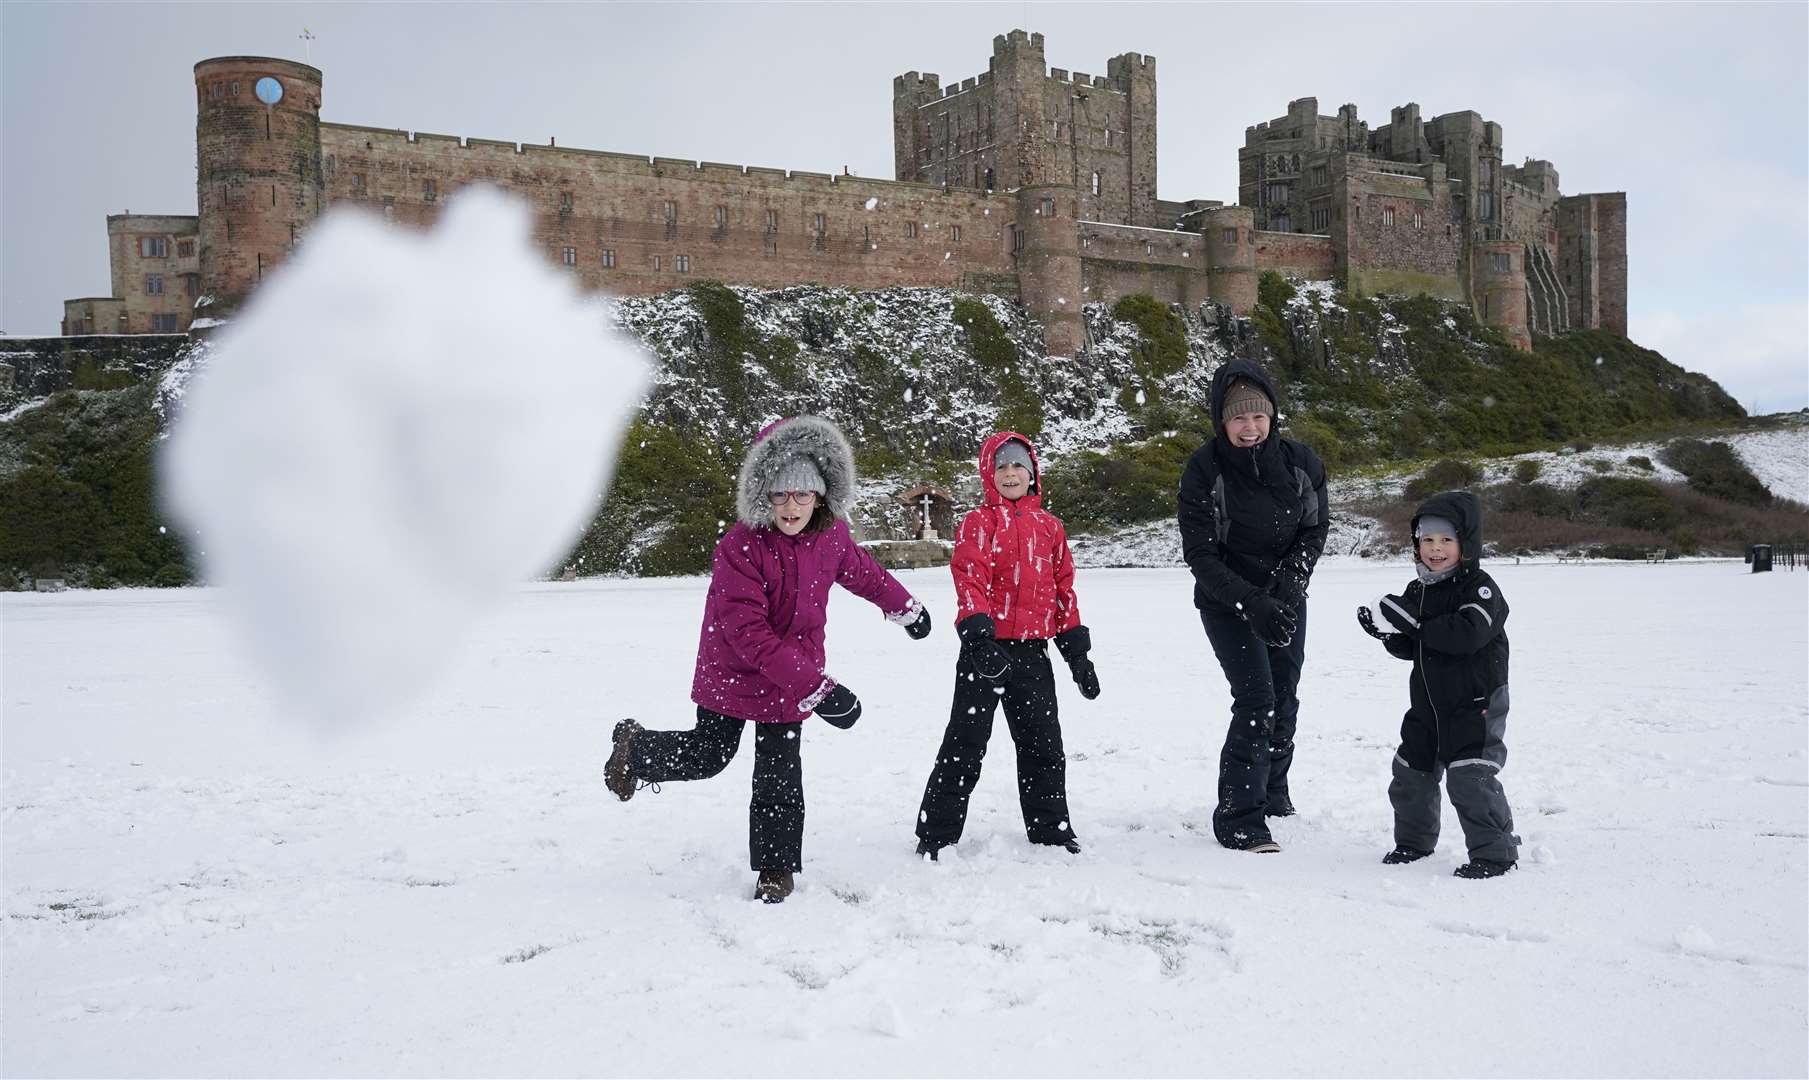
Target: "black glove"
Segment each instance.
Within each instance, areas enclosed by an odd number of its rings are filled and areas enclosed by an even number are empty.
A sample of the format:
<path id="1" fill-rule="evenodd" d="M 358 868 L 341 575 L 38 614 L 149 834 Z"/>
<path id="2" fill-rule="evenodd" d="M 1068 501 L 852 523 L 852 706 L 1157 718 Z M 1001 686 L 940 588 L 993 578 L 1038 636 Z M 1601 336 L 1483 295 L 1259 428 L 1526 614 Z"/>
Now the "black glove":
<path id="1" fill-rule="evenodd" d="M 1290 610 L 1297 610 L 1307 594 L 1307 581 L 1290 567 L 1283 567 L 1276 572 L 1266 589 L 1267 594 L 1274 599 L 1282 606 Z"/>
<path id="2" fill-rule="evenodd" d="M 1360 606 L 1357 610 L 1357 620 L 1364 631 L 1371 636 L 1379 640 L 1386 641 L 1392 634 L 1379 630 L 1375 623 L 1372 611 L 1368 606 Z"/>
<path id="3" fill-rule="evenodd" d="M 1260 639 L 1272 647 L 1281 648 L 1289 644 L 1299 624 L 1293 612 L 1281 606 L 1276 600 L 1265 593 L 1259 591 L 1238 605 L 1241 613 Z"/>
<path id="4" fill-rule="evenodd" d="M 856 695 L 845 686 L 837 683 L 812 711 L 833 726 L 843 729 L 851 728 L 861 715 L 861 705 Z"/>
<path id="5" fill-rule="evenodd" d="M 1060 653 L 1069 666 L 1073 677 L 1084 698 L 1091 700 L 1098 698 L 1100 689 L 1095 667 L 1088 657 L 1091 645 L 1089 628 L 1081 624 L 1055 636 L 1054 641 Z"/>
<path id="6" fill-rule="evenodd" d="M 956 625 L 957 633 L 963 643 L 963 652 L 970 667 L 982 678 L 995 685 L 1001 685 L 1007 680 L 1011 665 L 1009 654 L 999 645 L 994 636 L 994 623 L 990 616 L 977 613 L 968 617 Z"/>
<path id="7" fill-rule="evenodd" d="M 932 627 L 930 614 L 927 608 L 921 608 L 919 614 L 915 620 L 905 625 L 905 630 L 910 637 L 915 640 L 921 640 L 929 635 Z"/>
<path id="8" fill-rule="evenodd" d="M 1405 614 L 1406 604 L 1405 598 L 1391 595 L 1384 597 L 1379 612 L 1397 631 L 1412 637 L 1418 637 L 1419 627 Z"/>

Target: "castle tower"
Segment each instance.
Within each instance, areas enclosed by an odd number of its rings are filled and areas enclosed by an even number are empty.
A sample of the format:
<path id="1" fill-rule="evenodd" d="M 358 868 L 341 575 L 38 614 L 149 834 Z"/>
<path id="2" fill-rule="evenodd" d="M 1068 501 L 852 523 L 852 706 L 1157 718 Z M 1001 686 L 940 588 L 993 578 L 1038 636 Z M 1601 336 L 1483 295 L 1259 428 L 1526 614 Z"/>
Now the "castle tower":
<path id="1" fill-rule="evenodd" d="M 1006 190 L 1067 181 L 1071 173 L 1067 159 L 1051 160 L 1058 145 L 1046 136 L 1047 124 L 1065 119 L 1050 116 L 1044 85 L 1047 73 L 1043 35 L 1016 29 L 994 38 L 990 68 L 998 114 L 997 190 Z"/>
<path id="2" fill-rule="evenodd" d="M 895 179 L 902 181 L 925 181 L 924 166 L 928 159 L 930 136 L 926 120 L 919 114 L 923 106 L 941 97 L 940 80 L 937 74 L 912 71 L 894 78 L 893 87 L 894 142 L 895 152 Z"/>
<path id="3" fill-rule="evenodd" d="M 1479 320 L 1488 325 L 1501 329 L 1517 348 L 1530 351 L 1531 341 L 1528 323 L 1526 269 L 1524 264 L 1525 246 L 1519 241 L 1475 241 L 1471 246 L 1472 305 Z"/>
<path id="4" fill-rule="evenodd" d="M 1128 102 L 1127 150 L 1130 198 L 1130 224 L 1145 227 L 1165 227 L 1157 210 L 1157 130 L 1156 57 L 1135 53 L 1125 53 L 1108 60 L 1108 78 L 1123 91 Z"/>
<path id="5" fill-rule="evenodd" d="M 1561 198 L 1558 203 L 1558 273 L 1569 305 L 1569 325 L 1574 328 L 1603 328 L 1625 337 L 1627 325 L 1626 193 L 1622 192 L 1584 194 Z"/>
<path id="6" fill-rule="evenodd" d="M 1211 209 L 1200 215 L 1201 229 L 1204 235 L 1207 255 L 1208 292 L 1214 302 L 1229 306 L 1235 314 L 1246 315 L 1256 306 L 1257 282 L 1254 208 L 1242 206 L 1227 206 Z"/>
<path id="7" fill-rule="evenodd" d="M 233 55 L 205 60 L 195 65 L 198 109 L 196 135 L 201 290 L 214 300 L 208 314 L 231 314 L 262 278 L 292 252 L 302 232 L 319 216 L 325 203 L 319 127 L 322 75 L 315 67 L 279 59 Z"/>
<path id="8" fill-rule="evenodd" d="M 1027 311 L 1043 324 L 1046 354 L 1057 357 L 1073 357 L 1086 342 L 1081 311 L 1083 284 L 1076 220 L 1080 202 L 1077 190 L 1069 185 L 1044 184 L 1023 187 L 1017 192 L 1016 257 L 1021 299 Z"/>

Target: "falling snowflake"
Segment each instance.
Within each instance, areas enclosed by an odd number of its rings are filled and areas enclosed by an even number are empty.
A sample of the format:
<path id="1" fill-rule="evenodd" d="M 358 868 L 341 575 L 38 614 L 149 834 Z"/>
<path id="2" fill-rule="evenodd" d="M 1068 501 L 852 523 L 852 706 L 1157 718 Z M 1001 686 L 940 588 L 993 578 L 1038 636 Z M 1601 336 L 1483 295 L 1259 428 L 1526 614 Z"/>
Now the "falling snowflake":
<path id="1" fill-rule="evenodd" d="M 864 204 L 866 209 L 870 211 L 876 209 L 879 201 L 877 197 L 869 197 Z"/>

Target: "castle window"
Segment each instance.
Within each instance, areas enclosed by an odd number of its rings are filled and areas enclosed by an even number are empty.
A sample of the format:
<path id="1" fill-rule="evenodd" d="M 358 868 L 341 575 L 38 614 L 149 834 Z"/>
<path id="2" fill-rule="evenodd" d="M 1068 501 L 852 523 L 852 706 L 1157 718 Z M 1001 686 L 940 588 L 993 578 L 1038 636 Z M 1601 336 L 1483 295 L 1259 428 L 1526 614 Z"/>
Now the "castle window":
<path id="1" fill-rule="evenodd" d="M 871 225 L 863 225 L 863 245 L 865 250 L 873 250 L 874 247 L 871 234 Z"/>
<path id="2" fill-rule="evenodd" d="M 1154 252 L 1154 248 L 1153 243 L 1145 243 L 1146 250 L 1145 252 L 1146 256 L 1153 256 Z"/>
<path id="3" fill-rule="evenodd" d="M 775 233 L 778 229 L 778 214 L 776 210 L 769 209 L 765 211 L 765 228 L 768 233 Z"/>
<path id="4" fill-rule="evenodd" d="M 951 225 L 950 240 L 953 243 L 961 243 L 961 225 Z"/>
<path id="5" fill-rule="evenodd" d="M 167 239 L 163 237 L 148 237 L 140 237 L 139 245 L 141 257 L 152 258 L 167 258 Z"/>
<path id="6" fill-rule="evenodd" d="M 1025 245 L 1024 234 L 1022 229 L 1014 223 L 1009 226 L 1010 242 L 1010 251 L 1014 255 L 1022 251 Z"/>
<path id="7" fill-rule="evenodd" d="M 714 225 L 717 230 L 726 229 L 727 219 L 727 210 L 725 205 L 719 205 L 714 208 Z"/>
<path id="8" fill-rule="evenodd" d="M 1395 222 L 1395 212 L 1393 206 L 1384 206 L 1382 210 L 1382 224 L 1385 226 L 1392 226 Z"/>
<path id="9" fill-rule="evenodd" d="M 216 81 L 210 84 L 210 97 L 217 99 L 224 95 L 224 83 L 221 81 Z"/>
<path id="10" fill-rule="evenodd" d="M 763 255 L 767 257 L 773 257 L 777 255 L 777 242 L 774 236 L 768 235 L 763 242 Z"/>
<path id="11" fill-rule="evenodd" d="M 1329 229 L 1331 212 L 1329 208 L 1314 208 L 1311 215 L 1312 219 L 1312 228 L 1317 231 Z"/>
<path id="12" fill-rule="evenodd" d="M 577 248 L 570 246 L 563 247 L 563 261 L 566 266 L 575 266 L 577 263 Z"/>
<path id="13" fill-rule="evenodd" d="M 1291 219 L 1289 214 L 1285 213 L 1271 215 L 1269 225 L 1270 231 L 1286 232 L 1291 231 Z"/>
<path id="14" fill-rule="evenodd" d="M 189 296 L 198 296 L 200 292 L 200 275 L 197 273 L 187 273 L 182 275 L 184 283 L 185 294 Z"/>
<path id="15" fill-rule="evenodd" d="M 145 293 L 152 295 L 159 295 L 164 293 L 164 280 L 162 274 L 146 274 L 145 279 Z"/>
<path id="16" fill-rule="evenodd" d="M 1102 184 L 1100 172 L 1095 171 L 1091 175 L 1091 180 L 1090 187 L 1092 195 L 1099 196 L 1102 192 Z"/>
<path id="17" fill-rule="evenodd" d="M 614 249 L 603 249 L 601 253 L 601 266 L 605 269 L 613 269 L 616 265 L 616 258 Z"/>
<path id="18" fill-rule="evenodd" d="M 662 205 L 663 220 L 669 225 L 677 223 L 677 213 L 676 202 L 669 200 L 665 200 Z"/>
<path id="19" fill-rule="evenodd" d="M 1494 204 L 1492 192 L 1484 191 L 1479 191 L 1476 196 L 1477 219 L 1484 221 L 1492 220 L 1494 215 Z"/>
<path id="20" fill-rule="evenodd" d="M 178 331 L 178 314 L 152 314 L 151 319 L 153 332 L 164 333 L 172 333 Z"/>
<path id="21" fill-rule="evenodd" d="M 1266 186 L 1266 204 L 1271 206 L 1278 205 L 1285 205 L 1289 200 L 1289 185 L 1282 183 L 1271 183 Z"/>
<path id="22" fill-rule="evenodd" d="M 1414 229 L 1424 229 L 1424 213 L 1422 209 L 1416 208 L 1414 212 Z"/>
<path id="23" fill-rule="evenodd" d="M 1236 245 L 1239 231 L 1234 227 L 1227 227 L 1222 229 L 1221 236 L 1223 243 L 1229 245 Z"/>
<path id="24" fill-rule="evenodd" d="M 1042 216 L 1046 218 L 1053 217 L 1055 212 L 1054 201 L 1052 198 L 1042 198 L 1040 211 Z"/>
<path id="25" fill-rule="evenodd" d="M 229 85 L 229 96 L 235 97 L 239 95 L 239 81 L 232 81 Z"/>
<path id="26" fill-rule="evenodd" d="M 1490 252 L 1490 263 L 1492 271 L 1504 273 L 1511 271 L 1511 259 L 1509 254 L 1505 252 Z"/>
<path id="27" fill-rule="evenodd" d="M 915 239 L 917 236 L 917 223 L 913 222 L 906 222 L 904 225 L 904 237 L 907 239 Z"/>
<path id="28" fill-rule="evenodd" d="M 1488 296 L 1485 292 L 1480 298 L 1479 313 L 1480 317 L 1486 320 L 1489 315 L 1489 307 Z"/>
<path id="29" fill-rule="evenodd" d="M 1105 130 L 1106 142 L 1107 149 L 1115 147 L 1116 143 L 1115 137 L 1116 132 L 1108 126 Z"/>
<path id="30" fill-rule="evenodd" d="M 1312 171 L 1312 181 L 1315 186 L 1322 187 L 1327 186 L 1328 182 L 1328 170 L 1326 166 L 1315 166 Z"/>
<path id="31" fill-rule="evenodd" d="M 822 213 L 815 213 L 813 216 L 813 232 L 820 238 L 826 234 L 826 216 Z"/>
<path id="32" fill-rule="evenodd" d="M 574 205 L 572 192 L 563 190 L 560 194 L 560 210 L 563 214 L 572 212 Z"/>
<path id="33" fill-rule="evenodd" d="M 437 184 L 435 180 L 431 179 L 427 179 L 423 181 L 423 201 L 432 202 L 437 200 Z"/>
<path id="34" fill-rule="evenodd" d="M 354 194 L 362 195 L 366 193 L 366 176 L 362 173 L 355 173 L 352 177 L 352 189 Z"/>
<path id="35" fill-rule="evenodd" d="M 652 259 L 653 263 L 653 269 L 656 273 L 663 269 L 663 258 L 659 255 L 654 255 Z"/>
<path id="36" fill-rule="evenodd" d="M 1093 240 L 1092 235 L 1083 235 L 1080 239 L 1081 246 L 1083 249 L 1090 248 Z"/>
<path id="37" fill-rule="evenodd" d="M 995 187 L 995 174 L 993 168 L 989 167 L 985 170 L 984 179 L 984 188 L 988 191 L 992 191 Z"/>
<path id="38" fill-rule="evenodd" d="M 688 273 L 690 268 L 690 261 L 688 255 L 681 254 L 676 256 L 676 270 L 680 273 Z"/>
<path id="39" fill-rule="evenodd" d="M 194 256 L 195 252 L 195 242 L 192 240 L 179 240 L 177 244 L 177 256 L 183 258 L 189 258 Z"/>

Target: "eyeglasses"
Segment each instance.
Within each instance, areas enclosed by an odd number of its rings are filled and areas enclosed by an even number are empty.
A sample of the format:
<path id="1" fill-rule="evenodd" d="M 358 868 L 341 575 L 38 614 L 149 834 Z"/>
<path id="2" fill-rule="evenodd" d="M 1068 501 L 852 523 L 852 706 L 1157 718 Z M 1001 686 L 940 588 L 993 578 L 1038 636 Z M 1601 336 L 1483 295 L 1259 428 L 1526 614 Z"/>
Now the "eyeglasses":
<path id="1" fill-rule="evenodd" d="M 810 491 L 771 491 L 767 496 L 771 505 L 776 507 L 783 505 L 788 501 L 803 505 L 810 505 L 817 497 L 817 493 Z"/>

